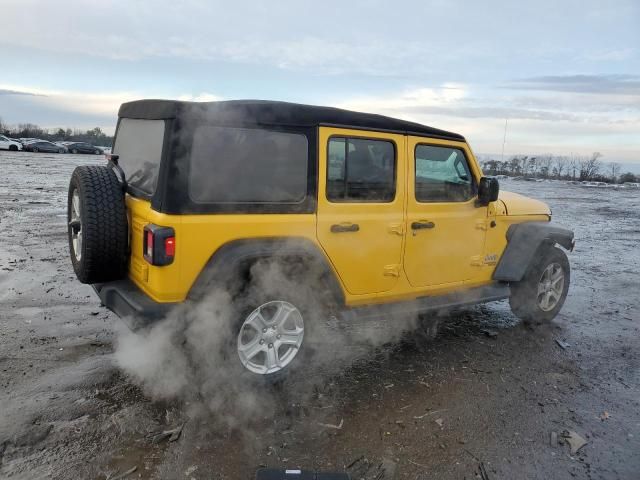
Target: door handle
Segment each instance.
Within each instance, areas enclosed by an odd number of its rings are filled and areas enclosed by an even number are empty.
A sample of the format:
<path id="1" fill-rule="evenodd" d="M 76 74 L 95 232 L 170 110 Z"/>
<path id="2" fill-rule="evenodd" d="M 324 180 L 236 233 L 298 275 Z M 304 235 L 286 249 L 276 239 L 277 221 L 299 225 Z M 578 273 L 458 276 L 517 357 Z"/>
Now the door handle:
<path id="1" fill-rule="evenodd" d="M 420 221 L 416 222 L 412 222 L 411 227 L 413 230 L 426 229 L 431 229 L 435 227 L 435 223 L 430 221 Z"/>
<path id="2" fill-rule="evenodd" d="M 357 224 L 335 224 L 331 226 L 330 231 L 333 233 L 338 233 L 355 232 L 359 231 L 359 225 Z"/>

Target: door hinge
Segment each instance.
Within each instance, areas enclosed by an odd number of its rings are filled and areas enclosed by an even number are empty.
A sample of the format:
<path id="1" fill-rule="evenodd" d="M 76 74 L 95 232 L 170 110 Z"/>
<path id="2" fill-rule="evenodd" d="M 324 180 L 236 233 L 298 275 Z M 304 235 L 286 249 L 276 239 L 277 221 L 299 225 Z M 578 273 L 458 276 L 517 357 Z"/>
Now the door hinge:
<path id="1" fill-rule="evenodd" d="M 482 230 L 485 231 L 487 230 L 487 224 L 486 220 L 477 220 L 476 223 L 476 229 Z"/>
<path id="2" fill-rule="evenodd" d="M 394 264 L 392 265 L 386 265 L 384 268 L 384 276 L 399 277 L 400 271 L 400 265 Z"/>
<path id="3" fill-rule="evenodd" d="M 404 223 L 393 223 L 395 224 L 390 224 L 388 227 L 388 232 L 394 234 L 402 236 L 405 232 Z"/>

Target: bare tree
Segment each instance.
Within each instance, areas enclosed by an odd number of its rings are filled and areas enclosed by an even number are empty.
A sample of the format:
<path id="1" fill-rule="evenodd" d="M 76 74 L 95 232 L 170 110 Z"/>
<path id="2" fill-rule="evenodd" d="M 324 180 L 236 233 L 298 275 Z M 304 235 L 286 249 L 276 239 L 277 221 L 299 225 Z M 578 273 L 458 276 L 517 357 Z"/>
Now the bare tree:
<path id="1" fill-rule="evenodd" d="M 538 162 L 540 173 L 543 178 L 549 178 L 551 175 L 551 168 L 553 161 L 553 155 L 546 155 L 538 158 Z"/>
<path id="2" fill-rule="evenodd" d="M 558 179 L 562 178 L 563 173 L 565 170 L 565 168 L 569 168 L 567 158 L 562 156 L 555 156 L 557 157 L 553 157 L 554 171 L 555 174 Z"/>
<path id="3" fill-rule="evenodd" d="M 581 160 L 579 163 L 580 167 L 580 180 L 590 180 L 594 178 L 599 172 L 601 167 L 601 163 L 598 159 L 603 155 L 599 152 L 594 152 L 590 158 Z"/>

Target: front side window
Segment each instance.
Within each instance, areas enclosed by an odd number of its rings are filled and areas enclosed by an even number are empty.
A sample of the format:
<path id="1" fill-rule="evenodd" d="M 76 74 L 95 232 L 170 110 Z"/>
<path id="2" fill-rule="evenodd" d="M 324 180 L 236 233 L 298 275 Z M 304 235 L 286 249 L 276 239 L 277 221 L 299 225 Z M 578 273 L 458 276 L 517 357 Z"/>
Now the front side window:
<path id="1" fill-rule="evenodd" d="M 146 194 L 150 195 L 155 192 L 161 160 L 164 140 L 165 120 L 147 120 L 122 118 L 119 124 L 113 148 L 113 153 L 119 156 L 118 162 L 125 173 L 128 184 Z"/>
<path id="2" fill-rule="evenodd" d="M 417 145 L 415 151 L 415 195 L 418 202 L 432 203 L 437 202 L 464 202 L 474 197 L 476 193 L 475 183 L 466 158 L 462 150 L 457 148 L 429 145 Z"/>
<path id="3" fill-rule="evenodd" d="M 204 125 L 195 130 L 191 152 L 191 162 L 189 178 L 189 194 L 194 201 L 202 203 L 298 203 L 303 201 L 307 195 L 308 144 L 306 136 L 301 134 L 271 130 L 243 128 L 235 128 Z"/>
<path id="4" fill-rule="evenodd" d="M 334 202 L 391 202 L 395 198 L 396 184 L 396 159 L 394 143 L 390 141 L 358 138 L 333 137 L 329 140 L 327 164 L 327 200 Z"/>

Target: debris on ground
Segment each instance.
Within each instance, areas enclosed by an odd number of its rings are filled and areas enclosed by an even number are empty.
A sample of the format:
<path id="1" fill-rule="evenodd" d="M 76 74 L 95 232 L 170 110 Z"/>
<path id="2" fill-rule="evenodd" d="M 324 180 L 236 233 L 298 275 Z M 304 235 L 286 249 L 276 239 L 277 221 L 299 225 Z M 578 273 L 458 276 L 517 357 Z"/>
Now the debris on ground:
<path id="1" fill-rule="evenodd" d="M 341 419 L 340 423 L 338 425 L 322 423 L 318 422 L 318 425 L 321 426 L 332 429 L 336 429 L 338 430 L 342 429 L 344 423 L 344 419 Z"/>
<path id="2" fill-rule="evenodd" d="M 558 445 L 558 436 L 557 432 L 553 431 L 551 431 L 550 434 L 550 443 L 551 447 L 557 447 Z"/>
<path id="3" fill-rule="evenodd" d="M 182 430 L 184 426 L 184 423 L 179 426 L 173 429 L 163 431 L 159 433 L 152 434 L 150 435 L 152 443 L 160 443 L 160 442 L 168 439 L 169 442 L 173 442 L 177 441 L 180 437 Z"/>
<path id="4" fill-rule="evenodd" d="M 610 414 L 606 411 L 604 411 L 600 416 L 600 420 L 603 421 L 604 421 L 610 418 Z"/>
<path id="5" fill-rule="evenodd" d="M 493 339 L 496 339 L 498 335 L 498 332 L 493 330 L 486 329 L 482 329 L 481 332 L 482 333 L 486 336 Z"/>
<path id="6" fill-rule="evenodd" d="M 575 454 L 584 446 L 588 443 L 584 438 L 577 433 L 573 431 L 569 431 L 565 430 L 561 436 L 567 441 L 571 448 L 571 454 Z"/>
<path id="7" fill-rule="evenodd" d="M 137 470 L 137 466 L 135 466 L 122 473 L 117 475 L 114 477 L 107 477 L 107 480 L 120 480 L 124 479 L 129 475 Z"/>
<path id="8" fill-rule="evenodd" d="M 439 418 L 435 420 L 435 422 L 440 428 L 444 428 L 443 427 L 444 420 L 441 418 Z"/>
<path id="9" fill-rule="evenodd" d="M 421 419 L 427 416 L 433 415 L 434 414 L 444 412 L 448 410 L 446 409 L 442 409 L 440 410 L 436 410 L 424 413 L 423 415 L 415 416 L 412 418 L 417 419 Z"/>
<path id="10" fill-rule="evenodd" d="M 570 348 L 570 344 L 566 342 L 559 339 L 555 339 L 555 342 L 564 350 L 566 350 L 569 346 Z"/>
<path id="11" fill-rule="evenodd" d="M 478 466 L 478 475 L 479 473 L 481 479 L 484 480 L 490 480 L 490 478 L 487 471 L 486 470 L 486 466 L 485 468 L 484 462 L 480 462 Z"/>

